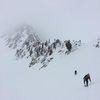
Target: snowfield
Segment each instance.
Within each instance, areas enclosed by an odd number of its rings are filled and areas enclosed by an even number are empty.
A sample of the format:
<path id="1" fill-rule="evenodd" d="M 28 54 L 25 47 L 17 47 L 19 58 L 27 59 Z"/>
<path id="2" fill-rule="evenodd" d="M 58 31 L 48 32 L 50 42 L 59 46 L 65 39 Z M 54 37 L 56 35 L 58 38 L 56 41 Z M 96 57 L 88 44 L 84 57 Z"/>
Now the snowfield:
<path id="1" fill-rule="evenodd" d="M 11 49 L 5 46 L 5 42 L 4 40 L 0 40 L 0 100 L 100 100 L 100 53 L 100 48 L 94 48 L 90 43 L 88 44 L 83 44 L 80 48 L 73 52 L 68 55 L 63 55 L 65 54 L 59 55 L 58 56 L 55 52 L 54 58 L 55 57 L 48 65 L 47 67 L 40 70 L 35 66 L 32 66 L 30 69 L 28 66 L 28 59 L 26 59 L 16 60 L 15 55 L 14 57 L 15 52 Z M 91 79 L 92 81 L 89 85 L 89 87 L 84 87 L 83 80 L 84 75 L 88 73 L 90 73 Z M 74 74 L 75 69 L 78 72 L 76 76 Z"/>

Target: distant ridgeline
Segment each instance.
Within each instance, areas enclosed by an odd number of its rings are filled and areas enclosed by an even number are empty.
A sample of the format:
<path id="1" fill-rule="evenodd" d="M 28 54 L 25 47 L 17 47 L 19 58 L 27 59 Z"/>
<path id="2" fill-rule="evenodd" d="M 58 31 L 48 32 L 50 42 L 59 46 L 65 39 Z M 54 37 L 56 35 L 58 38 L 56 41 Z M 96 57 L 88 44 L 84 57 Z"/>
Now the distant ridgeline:
<path id="1" fill-rule="evenodd" d="M 10 48 L 12 48 L 16 50 L 16 52 L 15 56 L 19 59 L 24 57 L 28 59 L 29 58 L 31 58 L 31 60 L 29 64 L 29 67 L 31 67 L 36 64 L 39 64 L 39 62 L 41 66 L 40 66 L 39 70 L 45 67 L 49 64 L 50 61 L 54 59 L 54 54 L 57 53 L 61 55 L 62 54 L 68 55 L 69 54 L 74 51 L 78 49 L 79 46 L 81 46 L 81 40 L 77 41 L 73 40 L 73 41 L 68 40 L 62 41 L 59 39 L 54 39 L 51 43 L 51 40 L 50 39 L 44 42 L 43 42 L 39 39 L 38 35 L 34 34 L 34 33 L 31 27 L 29 26 L 25 26 L 23 27 L 22 27 L 18 30 L 13 35 L 6 39 L 7 46 Z"/>

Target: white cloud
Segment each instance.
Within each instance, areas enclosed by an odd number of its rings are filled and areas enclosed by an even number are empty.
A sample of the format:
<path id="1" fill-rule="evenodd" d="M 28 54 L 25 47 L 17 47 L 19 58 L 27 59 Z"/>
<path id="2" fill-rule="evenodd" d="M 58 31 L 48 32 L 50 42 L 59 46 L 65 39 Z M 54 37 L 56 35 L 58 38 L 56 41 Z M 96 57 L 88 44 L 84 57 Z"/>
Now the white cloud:
<path id="1" fill-rule="evenodd" d="M 1 29 L 0 30 L 0 34 L 3 33 L 4 33 L 9 30 L 14 28 L 17 25 L 25 23 L 32 24 L 34 28 L 37 32 L 47 36 L 49 37 L 53 37 L 53 36 L 57 37 L 61 37 L 66 36 L 64 37 L 72 38 L 88 39 L 92 39 L 95 37 L 99 36 L 100 32 L 100 27 L 99 29 L 100 23 L 100 1 L 98 0 L 86 0 L 82 1 L 78 0 L 3 0 L 1 1 L 0 2 L 0 25 Z"/>

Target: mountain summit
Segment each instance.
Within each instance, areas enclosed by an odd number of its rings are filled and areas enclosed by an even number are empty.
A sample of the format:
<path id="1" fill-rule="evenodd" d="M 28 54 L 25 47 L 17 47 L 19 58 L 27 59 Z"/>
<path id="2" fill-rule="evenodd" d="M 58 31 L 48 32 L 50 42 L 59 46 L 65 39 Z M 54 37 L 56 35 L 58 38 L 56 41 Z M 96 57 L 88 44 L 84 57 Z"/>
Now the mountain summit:
<path id="1" fill-rule="evenodd" d="M 34 32 L 33 28 L 29 25 L 24 25 L 20 27 L 14 32 L 14 33 L 9 36 L 8 36 L 6 40 L 7 40 L 7 45 L 10 47 L 16 49 L 14 48 L 19 48 L 27 42 L 30 42 L 28 43 L 33 42 L 35 42 L 33 43 L 40 41 L 40 39 L 36 33 Z"/>

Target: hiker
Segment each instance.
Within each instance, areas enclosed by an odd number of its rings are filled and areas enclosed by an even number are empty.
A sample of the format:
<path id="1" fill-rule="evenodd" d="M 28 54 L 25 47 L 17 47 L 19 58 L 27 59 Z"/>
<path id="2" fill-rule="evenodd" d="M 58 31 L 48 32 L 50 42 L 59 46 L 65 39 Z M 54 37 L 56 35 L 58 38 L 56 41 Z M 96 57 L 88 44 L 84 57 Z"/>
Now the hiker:
<path id="1" fill-rule="evenodd" d="M 89 80 L 91 82 L 90 74 L 89 73 L 87 74 L 83 77 L 84 85 L 85 86 L 89 87 L 88 86 Z"/>
<path id="2" fill-rule="evenodd" d="M 77 75 L 77 70 L 75 70 L 74 74 Z"/>

